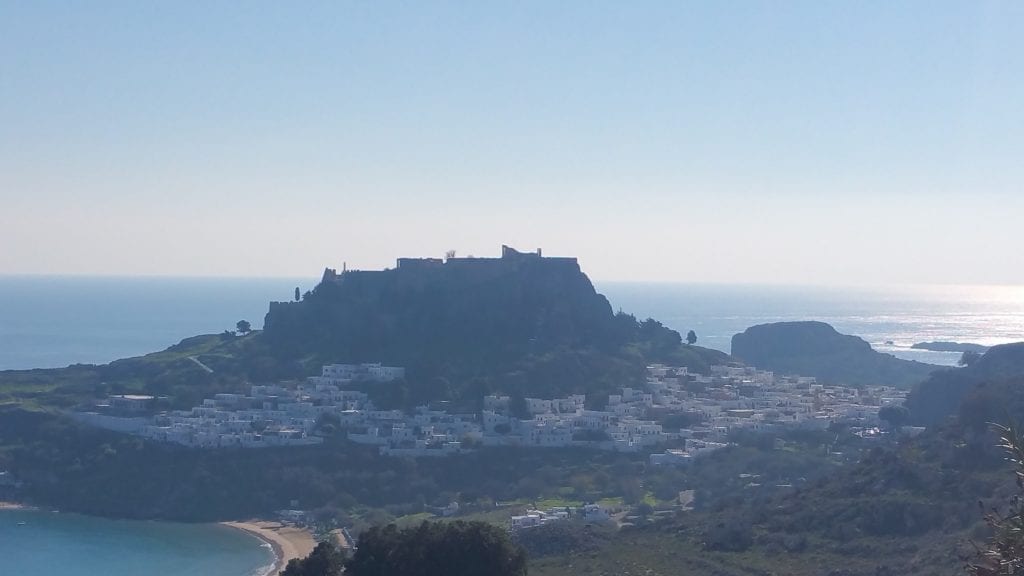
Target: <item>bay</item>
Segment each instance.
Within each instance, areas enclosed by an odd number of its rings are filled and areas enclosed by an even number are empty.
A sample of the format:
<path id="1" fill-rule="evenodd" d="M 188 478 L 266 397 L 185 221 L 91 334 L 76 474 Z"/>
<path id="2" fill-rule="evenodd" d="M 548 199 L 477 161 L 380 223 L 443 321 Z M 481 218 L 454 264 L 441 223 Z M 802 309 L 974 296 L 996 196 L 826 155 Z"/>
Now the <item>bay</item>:
<path id="1" fill-rule="evenodd" d="M 274 558 L 272 551 L 257 539 L 232 528 L 213 524 L 186 524 L 102 519 L 70 514 L 25 510 L 0 510 L 0 573 L 34 576 L 262 576 L 272 569 Z"/>

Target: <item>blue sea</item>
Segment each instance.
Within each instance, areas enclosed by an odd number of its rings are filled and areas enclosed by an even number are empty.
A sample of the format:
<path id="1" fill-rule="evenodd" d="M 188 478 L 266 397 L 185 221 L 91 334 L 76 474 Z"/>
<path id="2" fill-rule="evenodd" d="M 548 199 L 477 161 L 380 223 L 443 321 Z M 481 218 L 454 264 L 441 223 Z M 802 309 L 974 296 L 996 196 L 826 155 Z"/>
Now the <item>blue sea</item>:
<path id="1" fill-rule="evenodd" d="M 825 287 L 752 285 L 603 283 L 596 287 L 608 297 L 614 308 L 635 314 L 639 318 L 654 318 L 683 334 L 692 329 L 698 337 L 698 345 L 730 352 L 732 335 L 758 324 L 786 321 L 817 320 L 831 324 L 841 333 L 859 336 L 871 344 L 874 349 L 902 358 L 940 365 L 955 365 L 961 354 L 910 349 L 915 342 L 952 341 L 990 346 L 1024 340 L 1024 286 L 970 286 L 946 285 L 870 287 Z"/>
<path id="2" fill-rule="evenodd" d="M 218 525 L 191 525 L 170 523 L 110 520 L 41 511 L 0 510 L 0 574 L 31 576 L 263 576 L 273 568 L 274 558 L 272 551 L 258 540 L 235 529 Z"/>
<path id="3" fill-rule="evenodd" d="M 944 286 L 832 288 L 781 286 L 617 283 L 597 283 L 597 289 L 608 297 L 614 309 L 630 312 L 642 319 L 652 317 L 683 333 L 694 329 L 699 344 L 729 352 L 731 336 L 752 325 L 769 322 L 812 319 L 828 322 L 844 333 L 861 336 L 879 350 L 905 358 L 945 365 L 955 364 L 960 354 L 911 350 L 909 345 L 920 341 L 947 340 L 991 345 L 1024 340 L 1024 286 Z M 290 300 L 297 286 L 304 292 L 315 285 L 315 279 L 87 278 L 68 277 L 0 277 L 0 370 L 57 367 L 75 363 L 100 363 L 163 349 L 187 336 L 231 330 L 243 318 L 259 329 L 271 300 Z M 260 573 L 270 562 L 270 553 L 258 540 L 219 526 L 114 521 L 45 512 L 0 511 L 0 574 L 83 576 L 175 576 L 179 575 L 248 576 Z"/>
<path id="4" fill-rule="evenodd" d="M 189 336 L 234 330 L 239 319 L 249 321 L 253 329 L 261 328 L 270 300 L 292 300 L 296 286 L 304 292 L 315 286 L 315 279 L 171 278 L 161 277 L 72 277 L 0 276 L 0 370 L 61 367 L 76 363 L 101 363 L 161 350 Z"/>
<path id="5" fill-rule="evenodd" d="M 613 307 L 643 318 L 652 317 L 681 332 L 695 330 L 700 345 L 729 352 L 732 336 L 750 326 L 768 322 L 814 319 L 830 323 L 841 332 L 863 337 L 878 350 L 904 358 L 944 365 L 954 365 L 960 354 L 910 350 L 910 344 L 923 341 L 957 341 L 991 345 L 1024 340 L 1024 286 L 911 286 L 842 288 L 826 287 L 598 282 L 596 288 L 607 296 Z M 0 370 L 59 367 L 74 363 L 99 363 L 160 350 L 190 335 L 234 329 L 237 320 L 248 320 L 254 328 L 260 328 L 270 300 L 291 300 L 297 286 L 304 292 L 314 286 L 317 278 L 252 279 L 135 277 L 131 278 L 0 276 Z"/>

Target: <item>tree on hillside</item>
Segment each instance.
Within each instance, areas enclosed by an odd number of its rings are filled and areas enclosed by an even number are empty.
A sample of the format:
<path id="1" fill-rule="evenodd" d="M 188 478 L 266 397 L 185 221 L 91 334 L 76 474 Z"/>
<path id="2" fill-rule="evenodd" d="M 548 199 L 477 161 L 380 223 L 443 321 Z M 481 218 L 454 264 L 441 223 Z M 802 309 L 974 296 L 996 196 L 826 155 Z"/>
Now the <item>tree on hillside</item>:
<path id="1" fill-rule="evenodd" d="M 693 330 L 689 330 L 686 337 L 686 341 L 688 345 L 692 345 L 696 343 L 697 341 L 697 337 L 694 331 Z"/>
<path id="2" fill-rule="evenodd" d="M 523 419 L 521 420 L 529 419 L 531 415 L 528 408 L 528 404 L 525 399 L 524 395 L 520 393 L 514 393 L 510 395 L 509 406 L 509 414 L 516 418 Z"/>
<path id="3" fill-rule="evenodd" d="M 240 334 L 244 335 L 251 332 L 251 324 L 245 320 L 241 320 L 236 323 L 236 329 Z"/>
<path id="4" fill-rule="evenodd" d="M 294 293 L 294 299 L 296 302 L 300 301 L 301 297 L 300 291 L 299 287 L 296 287 Z"/>
<path id="5" fill-rule="evenodd" d="M 907 408 L 900 406 L 885 406 L 880 409 L 878 414 L 879 418 L 888 424 L 891 429 L 896 429 L 906 424 L 910 418 L 910 414 Z"/>
<path id="6" fill-rule="evenodd" d="M 344 568 L 345 556 L 336 546 L 328 542 L 320 542 L 307 558 L 290 560 L 281 576 L 337 576 L 341 574 Z"/>
<path id="7" fill-rule="evenodd" d="M 413 576 L 525 576 L 527 572 L 526 556 L 524 550 L 512 543 L 506 531 L 496 526 L 482 522 L 423 522 L 417 527 L 399 529 L 393 524 L 386 527 L 374 527 L 361 535 L 356 553 L 345 563 L 345 574 L 353 576 L 387 576 L 392 575 Z"/>

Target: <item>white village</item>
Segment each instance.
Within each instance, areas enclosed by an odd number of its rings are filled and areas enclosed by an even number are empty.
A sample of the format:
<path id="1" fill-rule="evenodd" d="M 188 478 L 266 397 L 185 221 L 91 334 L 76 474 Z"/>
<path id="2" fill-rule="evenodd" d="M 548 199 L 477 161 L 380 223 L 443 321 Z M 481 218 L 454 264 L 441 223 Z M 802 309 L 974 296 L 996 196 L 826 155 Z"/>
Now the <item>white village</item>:
<path id="1" fill-rule="evenodd" d="M 836 422 L 852 426 L 861 434 L 877 433 L 881 407 L 902 405 L 907 392 L 887 386 L 850 387 L 823 385 L 811 377 L 783 376 L 745 366 L 713 366 L 709 375 L 693 374 L 684 367 L 649 365 L 645 389 L 623 387 L 620 394 L 610 395 L 603 409 L 588 409 L 584 394 L 555 399 L 525 398 L 525 414 L 514 415 L 511 396 L 485 396 L 480 414 L 450 413 L 443 406 L 421 405 L 411 413 L 376 408 L 365 392 L 350 389 L 352 385 L 390 382 L 405 377 L 405 369 L 371 363 L 324 365 L 321 374 L 298 384 L 252 385 L 249 394 L 218 394 L 190 410 L 169 411 L 146 417 L 152 396 L 113 395 L 94 410 L 75 413 L 77 419 L 96 426 L 131 433 L 153 440 L 209 449 L 297 446 L 323 443 L 318 426 L 327 419 L 338 423 L 352 442 L 377 446 L 381 455 L 415 457 L 443 456 L 496 446 L 538 448 L 579 447 L 622 452 L 649 452 L 652 465 L 685 465 L 704 454 L 726 446 L 731 434 L 792 428 L 822 430 Z M 679 415 L 686 424 L 673 429 L 658 423 Z M 660 452 L 662 445 L 674 446 Z"/>

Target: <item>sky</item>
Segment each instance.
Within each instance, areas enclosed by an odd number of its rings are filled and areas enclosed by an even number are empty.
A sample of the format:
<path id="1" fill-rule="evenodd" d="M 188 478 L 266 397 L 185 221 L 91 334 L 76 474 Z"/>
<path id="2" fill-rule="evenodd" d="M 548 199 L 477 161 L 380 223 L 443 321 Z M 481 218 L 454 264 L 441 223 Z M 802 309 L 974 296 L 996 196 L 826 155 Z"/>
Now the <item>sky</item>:
<path id="1" fill-rule="evenodd" d="M 810 284 L 1024 284 L 1024 33 L 1024 2 L 710 2 L 140 2 L 0 1 L 0 274 L 251 276 L 315 277 L 326 266 L 371 269 L 392 266 L 398 256 L 498 255 L 502 244 L 576 257 L 595 280 Z"/>

